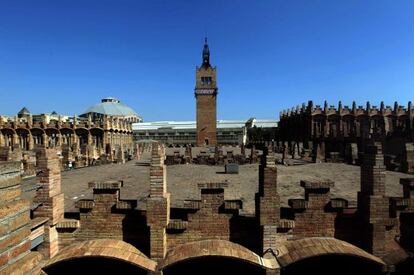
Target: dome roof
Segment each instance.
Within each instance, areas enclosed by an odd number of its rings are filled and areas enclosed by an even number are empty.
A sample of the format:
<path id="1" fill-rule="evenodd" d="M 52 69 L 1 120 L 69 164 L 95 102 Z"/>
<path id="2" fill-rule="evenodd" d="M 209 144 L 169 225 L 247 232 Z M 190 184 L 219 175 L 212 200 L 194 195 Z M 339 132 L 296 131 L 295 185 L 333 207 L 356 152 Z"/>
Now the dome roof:
<path id="1" fill-rule="evenodd" d="M 112 116 L 135 116 L 139 117 L 137 113 L 131 108 L 123 104 L 118 100 L 112 97 L 109 97 L 102 99 L 101 103 L 95 104 L 97 105 L 92 106 L 85 111 L 83 115 L 90 113 L 97 113 Z"/>

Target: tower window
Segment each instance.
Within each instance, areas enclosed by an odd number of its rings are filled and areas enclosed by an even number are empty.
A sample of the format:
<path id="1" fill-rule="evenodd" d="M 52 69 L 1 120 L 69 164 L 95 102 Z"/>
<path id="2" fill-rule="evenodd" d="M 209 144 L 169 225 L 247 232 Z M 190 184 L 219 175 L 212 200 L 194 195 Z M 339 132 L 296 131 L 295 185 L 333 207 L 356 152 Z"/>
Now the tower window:
<path id="1" fill-rule="evenodd" d="M 212 82 L 212 77 L 201 77 L 201 81 L 202 85 L 210 85 Z"/>

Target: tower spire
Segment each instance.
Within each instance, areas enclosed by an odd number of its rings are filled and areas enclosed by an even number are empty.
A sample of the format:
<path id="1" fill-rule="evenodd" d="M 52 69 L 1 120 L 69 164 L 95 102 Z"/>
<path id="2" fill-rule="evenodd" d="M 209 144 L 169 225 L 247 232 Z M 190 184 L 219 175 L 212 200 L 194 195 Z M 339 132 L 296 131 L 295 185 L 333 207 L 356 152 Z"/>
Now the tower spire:
<path id="1" fill-rule="evenodd" d="M 210 53 L 207 41 L 207 37 L 205 37 L 205 41 L 203 50 L 202 54 L 203 62 L 203 66 L 210 66 L 210 62 L 209 61 L 210 57 Z"/>

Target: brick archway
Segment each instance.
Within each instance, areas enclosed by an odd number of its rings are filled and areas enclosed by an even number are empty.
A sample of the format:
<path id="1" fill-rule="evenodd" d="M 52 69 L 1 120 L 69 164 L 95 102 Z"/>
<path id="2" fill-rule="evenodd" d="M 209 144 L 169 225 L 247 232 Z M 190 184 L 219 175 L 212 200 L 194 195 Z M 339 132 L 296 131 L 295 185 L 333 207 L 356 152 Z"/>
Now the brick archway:
<path id="1" fill-rule="evenodd" d="M 60 251 L 57 255 L 48 261 L 42 269 L 48 274 L 48 270 L 55 269 L 57 265 L 70 261 L 76 260 L 95 259 L 107 259 L 120 262 L 148 271 L 155 271 L 156 269 L 157 263 L 149 258 L 133 246 L 121 240 L 99 239 L 89 241 L 79 242 L 69 246 Z"/>
<path id="2" fill-rule="evenodd" d="M 266 259 L 261 257 L 252 251 L 238 244 L 225 240 L 204 240 L 202 241 L 191 242 L 179 246 L 167 252 L 166 258 L 159 263 L 158 270 L 162 270 L 169 267 L 182 262 L 201 258 L 205 257 L 224 258 L 241 261 L 264 269 L 278 269 L 279 266 L 276 259 Z"/>
<path id="3" fill-rule="evenodd" d="M 325 260 L 322 262 L 333 262 L 337 260 L 343 265 L 346 265 L 345 257 L 352 262 L 358 261 L 358 264 L 373 266 L 380 272 L 386 271 L 386 263 L 381 259 L 351 244 L 341 240 L 333 238 L 321 237 L 316 237 L 314 238 L 306 238 L 293 241 L 289 241 L 278 247 L 277 252 L 277 259 L 282 269 L 285 270 L 297 264 L 306 263 L 307 267 L 312 266 L 312 261 L 315 260 L 315 263 L 323 257 L 330 258 L 330 261 Z M 336 266 L 339 271 L 342 266 Z M 296 274 L 295 272 L 291 273 L 287 272 L 286 274 Z"/>

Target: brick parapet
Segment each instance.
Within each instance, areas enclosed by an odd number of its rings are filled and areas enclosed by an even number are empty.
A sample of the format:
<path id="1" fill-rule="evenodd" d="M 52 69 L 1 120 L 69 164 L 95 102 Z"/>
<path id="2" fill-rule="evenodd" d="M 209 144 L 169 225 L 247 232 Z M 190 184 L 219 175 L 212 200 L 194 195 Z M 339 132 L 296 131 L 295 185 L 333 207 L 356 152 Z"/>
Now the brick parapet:
<path id="1" fill-rule="evenodd" d="M 334 186 L 334 182 L 327 180 L 323 180 L 319 181 L 301 181 L 300 185 L 305 189 L 305 199 L 293 199 L 289 200 L 289 204 L 292 208 L 295 214 L 295 224 L 293 230 L 293 234 L 292 238 L 296 239 L 310 237 L 334 237 L 335 233 L 335 219 L 337 215 L 336 209 L 332 207 L 332 202 L 330 196 L 330 188 Z"/>

